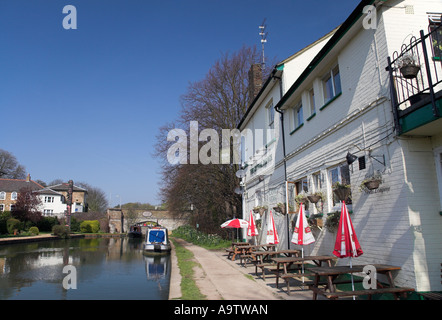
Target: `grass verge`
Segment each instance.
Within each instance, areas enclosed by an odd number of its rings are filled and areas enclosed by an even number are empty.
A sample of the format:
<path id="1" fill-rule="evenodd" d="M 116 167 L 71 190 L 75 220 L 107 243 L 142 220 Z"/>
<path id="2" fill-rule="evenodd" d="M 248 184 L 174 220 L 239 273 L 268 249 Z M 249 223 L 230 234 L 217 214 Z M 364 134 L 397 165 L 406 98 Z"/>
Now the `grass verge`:
<path id="1" fill-rule="evenodd" d="M 181 300 L 203 300 L 207 297 L 201 293 L 195 282 L 194 277 L 194 273 L 193 268 L 197 265 L 195 261 L 193 261 L 193 253 L 186 249 L 175 240 L 176 239 L 170 238 L 175 247 L 175 251 L 177 258 L 181 276 L 181 291 L 182 295 Z"/>

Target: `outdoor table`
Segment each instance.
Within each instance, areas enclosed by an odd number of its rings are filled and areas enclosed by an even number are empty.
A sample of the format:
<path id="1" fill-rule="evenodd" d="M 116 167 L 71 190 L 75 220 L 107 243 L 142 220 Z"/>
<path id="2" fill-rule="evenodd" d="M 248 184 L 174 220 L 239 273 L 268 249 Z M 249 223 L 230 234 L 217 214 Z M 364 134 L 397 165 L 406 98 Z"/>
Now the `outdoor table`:
<path id="1" fill-rule="evenodd" d="M 276 286 L 278 289 L 279 282 L 279 278 L 283 278 L 286 281 L 288 294 L 290 295 L 289 278 L 294 277 L 294 275 L 288 272 L 290 268 L 293 264 L 303 264 L 307 261 L 311 261 L 318 266 L 322 266 L 322 263 L 326 263 L 330 268 L 333 260 L 338 259 L 334 256 L 306 256 L 304 257 L 281 257 L 271 259 L 277 264 L 276 271 Z M 280 269 L 282 265 L 282 270 Z"/>
<path id="2" fill-rule="evenodd" d="M 245 254 L 243 253 L 251 247 L 250 243 L 242 242 L 238 242 L 240 243 L 232 243 L 232 248 L 230 249 L 226 249 L 227 252 L 229 252 L 228 257 L 229 258 L 231 254 L 232 256 L 231 260 L 234 261 L 236 257 L 236 255 L 241 254 Z"/>
<path id="3" fill-rule="evenodd" d="M 269 259 L 270 256 L 284 255 L 287 257 L 294 256 L 298 256 L 300 252 L 300 250 L 280 250 L 276 251 L 256 251 L 252 252 L 252 255 L 256 258 L 254 259 L 260 262 L 263 262 L 268 259 Z"/>
<path id="4" fill-rule="evenodd" d="M 378 274 L 386 275 L 389 287 L 384 287 L 381 283 L 377 282 L 377 287 L 382 287 L 379 289 L 372 289 L 352 291 L 344 291 L 336 292 L 336 285 L 340 283 L 348 282 L 350 281 L 337 281 L 336 278 L 340 275 L 359 273 L 364 272 L 363 270 L 366 265 L 342 266 L 314 267 L 310 267 L 307 269 L 315 275 L 314 282 L 310 287 L 313 292 L 313 300 L 316 300 L 318 293 L 328 298 L 335 299 L 341 297 L 347 297 L 359 295 L 368 295 L 370 299 L 372 294 L 393 293 L 397 299 L 399 293 L 403 293 L 415 290 L 411 288 L 395 288 L 392 272 L 400 270 L 400 267 L 380 264 L 373 264 Z M 327 280 L 324 288 L 320 288 L 320 285 L 324 285 L 324 283 L 320 283 L 320 277 L 325 276 Z"/>
<path id="5" fill-rule="evenodd" d="M 254 260 L 255 266 L 255 275 L 257 275 L 258 269 L 259 268 L 263 269 L 262 270 L 263 279 L 265 279 L 264 268 L 273 265 L 275 265 L 275 263 L 269 263 L 265 264 L 265 261 L 268 261 L 271 256 L 285 255 L 287 257 L 293 256 L 297 256 L 299 255 L 301 251 L 299 250 L 280 250 L 276 251 L 256 251 L 252 252 L 252 256 Z"/>

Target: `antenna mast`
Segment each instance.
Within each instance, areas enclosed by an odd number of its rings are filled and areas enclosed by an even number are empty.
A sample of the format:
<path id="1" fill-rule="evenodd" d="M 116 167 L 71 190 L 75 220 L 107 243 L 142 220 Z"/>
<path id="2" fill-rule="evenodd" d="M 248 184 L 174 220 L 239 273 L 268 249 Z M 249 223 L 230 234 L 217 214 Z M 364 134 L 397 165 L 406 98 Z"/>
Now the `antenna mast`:
<path id="1" fill-rule="evenodd" d="M 259 27 L 260 30 L 259 35 L 261 36 L 262 52 L 262 70 L 266 69 L 265 68 L 265 58 L 264 49 L 264 45 L 267 41 L 266 37 L 267 37 L 268 32 L 265 32 L 266 27 L 265 23 L 266 19 L 264 19 L 262 23 Z"/>

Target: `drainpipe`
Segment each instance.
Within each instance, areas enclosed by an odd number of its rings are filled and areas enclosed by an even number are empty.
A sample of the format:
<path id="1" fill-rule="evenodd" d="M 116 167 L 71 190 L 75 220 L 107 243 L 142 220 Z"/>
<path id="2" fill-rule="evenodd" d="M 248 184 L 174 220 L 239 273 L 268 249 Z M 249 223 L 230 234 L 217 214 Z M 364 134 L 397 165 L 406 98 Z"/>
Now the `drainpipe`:
<path id="1" fill-rule="evenodd" d="M 287 198 L 287 177 L 286 156 L 285 140 L 284 119 L 284 112 L 275 107 L 275 111 L 279 113 L 280 114 L 280 118 L 282 134 L 283 159 L 284 169 L 284 176 L 286 187 L 285 185 L 286 200 Z M 286 203 L 287 228 L 287 241 L 288 249 L 290 249 L 290 235 L 288 207 L 288 203 Z M 280 99 L 281 101 L 283 95 L 282 82 L 282 78 L 280 77 L 273 76 L 273 78 L 279 79 L 280 85 Z"/>

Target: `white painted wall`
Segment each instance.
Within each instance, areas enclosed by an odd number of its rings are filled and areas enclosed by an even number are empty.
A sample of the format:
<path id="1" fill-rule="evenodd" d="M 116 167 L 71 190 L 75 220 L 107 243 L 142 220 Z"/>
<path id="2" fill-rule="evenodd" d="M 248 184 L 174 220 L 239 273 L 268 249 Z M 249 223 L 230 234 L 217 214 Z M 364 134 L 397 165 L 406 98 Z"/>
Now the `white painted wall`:
<path id="1" fill-rule="evenodd" d="M 442 1 L 387 1 L 378 11 L 378 24 L 376 30 L 353 29 L 349 41 L 345 38 L 315 70 L 294 95 L 293 101 L 306 99 L 305 89 L 315 88 L 317 112 L 315 116 L 307 122 L 308 112 L 304 111 L 304 126 L 292 134 L 289 134 L 291 109 L 285 110 L 286 146 L 288 158 L 287 165 L 287 175 L 295 180 L 306 177 L 310 180 L 313 173 L 320 172 L 324 177 L 323 190 L 328 198 L 324 207 L 325 213 L 334 210 L 331 203 L 331 189 L 328 172 L 330 168 L 345 161 L 345 155 L 349 150 L 359 156 L 366 155 L 367 169 L 359 170 L 357 162 L 353 164 L 351 174 L 353 209 L 352 220 L 364 253 L 352 263 L 365 264 L 382 263 L 401 266 L 402 270 L 396 276 L 396 285 L 413 287 L 420 291 L 441 291 L 440 266 L 442 262 L 442 244 L 440 231 L 442 227 L 441 204 L 439 193 L 442 177 L 436 170 L 435 151 L 442 147 L 442 132 L 430 138 L 395 138 L 389 91 L 388 74 L 385 70 L 388 55 L 399 48 L 410 34 L 418 35 L 420 29 L 428 30 L 427 12 L 442 12 Z M 249 183 L 246 194 L 245 219 L 254 205 L 266 204 L 270 208 L 279 202 L 284 202 L 284 174 L 281 139 L 275 145 L 276 151 L 275 170 L 261 182 L 248 175 Z M 339 64 L 341 78 L 342 94 L 321 111 L 322 101 L 321 78 L 335 63 Z M 305 249 L 307 253 L 320 254 L 331 254 L 335 240 L 335 234 L 324 230 L 315 230 L 316 242 Z M 359 189 L 359 185 L 372 170 L 383 171 L 383 183 L 379 192 L 367 194 Z M 281 247 L 287 247 L 287 217 L 274 213 L 281 240 Z M 264 114 L 260 109 L 247 125 L 255 128 L 266 122 Z M 385 167 L 368 157 L 368 152 L 359 150 L 355 145 L 362 149 L 370 147 L 373 156 L 385 156 Z M 413 5 L 413 14 L 406 13 L 404 5 Z M 285 66 L 284 75 L 287 80 L 290 68 Z M 348 264 L 348 259 L 343 259 L 338 264 Z M 267 227 L 263 224 L 264 234 Z"/>

